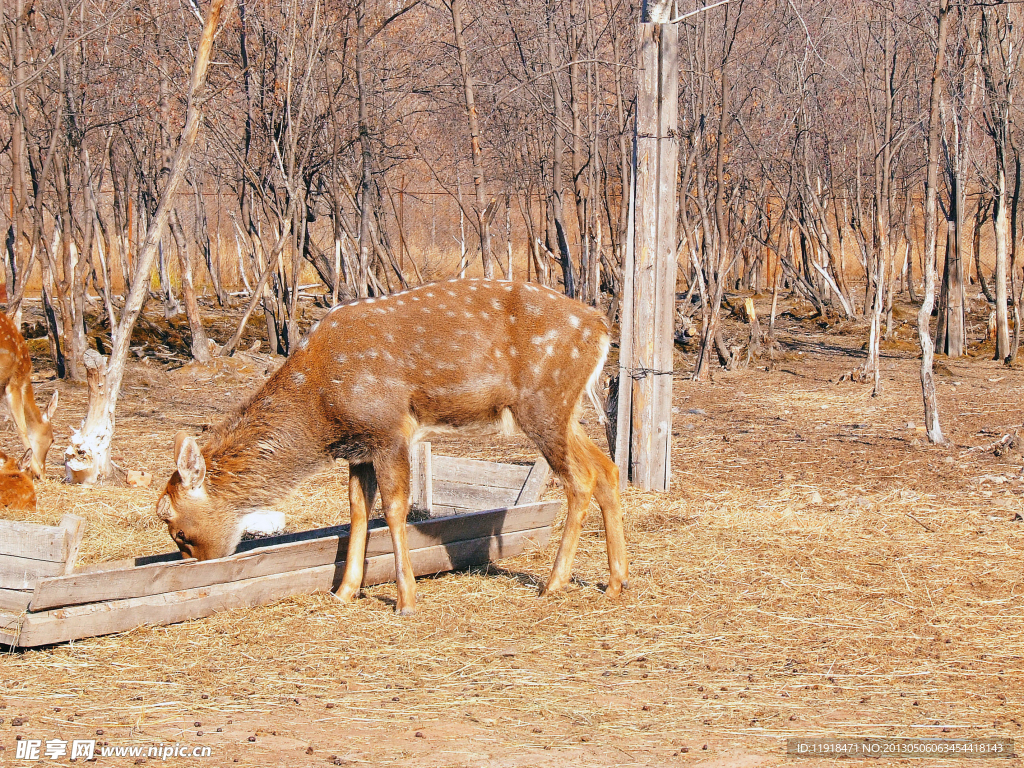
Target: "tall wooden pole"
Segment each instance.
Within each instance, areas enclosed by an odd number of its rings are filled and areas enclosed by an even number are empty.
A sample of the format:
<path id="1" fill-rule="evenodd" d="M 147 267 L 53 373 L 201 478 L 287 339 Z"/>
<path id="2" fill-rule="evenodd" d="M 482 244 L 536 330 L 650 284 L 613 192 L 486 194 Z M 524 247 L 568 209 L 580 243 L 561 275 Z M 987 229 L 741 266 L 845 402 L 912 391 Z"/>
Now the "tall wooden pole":
<path id="1" fill-rule="evenodd" d="M 639 26 L 639 56 L 637 105 L 632 182 L 631 221 L 624 272 L 619 373 L 619 405 L 616 459 L 623 477 L 643 489 L 668 490 L 671 464 L 671 416 L 675 297 L 678 148 L 677 131 L 678 56 L 676 24 L 667 23 L 670 3 L 659 3 L 644 9 L 643 21 Z"/>

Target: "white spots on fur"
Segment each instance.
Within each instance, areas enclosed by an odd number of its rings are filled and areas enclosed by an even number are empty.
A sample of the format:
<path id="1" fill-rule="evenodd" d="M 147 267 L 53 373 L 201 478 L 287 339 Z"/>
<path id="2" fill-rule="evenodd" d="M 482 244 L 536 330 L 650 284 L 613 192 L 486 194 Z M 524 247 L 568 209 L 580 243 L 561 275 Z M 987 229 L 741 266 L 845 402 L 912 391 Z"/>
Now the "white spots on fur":
<path id="1" fill-rule="evenodd" d="M 504 289 L 507 293 L 508 292 L 512 291 L 513 287 L 511 284 L 506 284 L 505 286 L 504 284 Z"/>
<path id="2" fill-rule="evenodd" d="M 554 351 L 554 346 L 549 344 L 545 348 L 545 355 L 548 356 L 552 356 Z"/>
<path id="3" fill-rule="evenodd" d="M 513 325 L 515 324 L 517 319 L 515 315 L 510 315 L 508 319 L 510 324 Z"/>
<path id="4" fill-rule="evenodd" d="M 379 352 L 375 349 L 372 348 L 366 351 L 365 356 L 370 359 L 377 359 Z"/>
<path id="5" fill-rule="evenodd" d="M 417 296 L 411 296 L 411 300 L 414 301 L 419 301 L 419 297 Z"/>
<path id="6" fill-rule="evenodd" d="M 532 369 L 535 375 L 539 376 L 541 373 L 541 366 L 539 365 L 533 365 Z"/>
<path id="7" fill-rule="evenodd" d="M 425 333 L 424 328 L 421 326 L 417 326 L 415 329 L 416 333 L 422 335 Z"/>
<path id="8" fill-rule="evenodd" d="M 433 298 L 434 294 L 432 291 L 427 291 L 425 295 L 429 298 Z"/>
<path id="9" fill-rule="evenodd" d="M 539 335 L 532 338 L 531 341 L 534 345 L 539 347 L 547 345 L 547 354 L 550 355 L 553 351 L 553 347 L 549 344 L 557 338 L 558 333 L 554 328 L 542 335 Z"/>
<path id="10" fill-rule="evenodd" d="M 501 309 L 501 305 L 500 301 L 496 298 L 492 298 L 490 302 L 491 306 L 496 310 L 500 310 Z"/>
<path id="11" fill-rule="evenodd" d="M 502 355 L 502 353 L 500 349 L 494 349 L 493 352 L 493 356 L 497 359 L 501 359 Z"/>
<path id="12" fill-rule="evenodd" d="M 467 319 L 472 320 L 474 315 L 470 312 L 466 311 L 465 313 L 464 311 L 464 317 Z"/>
<path id="13" fill-rule="evenodd" d="M 589 339 L 592 334 L 592 332 L 590 328 L 586 328 L 583 332 L 582 336 L 584 340 L 585 340 Z"/>
<path id="14" fill-rule="evenodd" d="M 331 323 L 331 327 L 333 328 L 337 328 L 338 324 L 337 320 L 333 320 Z"/>
<path id="15" fill-rule="evenodd" d="M 300 371 L 297 371 L 292 374 L 292 378 L 295 383 L 301 385 L 305 384 L 306 380 L 305 374 Z"/>
<path id="16" fill-rule="evenodd" d="M 571 351 L 570 355 L 572 359 L 577 359 L 580 357 L 580 353 L 579 349 L 574 347 Z"/>
<path id="17" fill-rule="evenodd" d="M 569 324 L 574 328 L 579 328 L 580 324 L 580 318 L 572 314 L 569 319 Z"/>
<path id="18" fill-rule="evenodd" d="M 335 357 L 336 362 L 343 365 L 347 362 L 347 355 L 343 353 L 338 353 Z"/>
<path id="19" fill-rule="evenodd" d="M 378 300 L 375 298 L 368 298 L 364 300 L 364 303 L 368 304 L 372 304 L 376 302 Z"/>
<path id="20" fill-rule="evenodd" d="M 478 290 L 478 286 L 474 284 L 472 284 L 469 286 L 469 290 L 474 292 Z"/>
<path id="21" fill-rule="evenodd" d="M 456 312 L 452 310 L 448 310 L 445 312 L 445 316 L 453 318 L 456 316 Z"/>
<path id="22" fill-rule="evenodd" d="M 525 290 L 532 292 L 538 292 L 539 290 L 537 287 L 531 284 L 529 284 L 525 286 Z"/>
<path id="23" fill-rule="evenodd" d="M 404 300 L 399 300 L 396 302 L 398 306 L 404 306 L 405 304 Z"/>
<path id="24" fill-rule="evenodd" d="M 518 352 L 515 346 L 513 344 L 509 349 L 509 355 L 514 358 L 518 356 Z"/>

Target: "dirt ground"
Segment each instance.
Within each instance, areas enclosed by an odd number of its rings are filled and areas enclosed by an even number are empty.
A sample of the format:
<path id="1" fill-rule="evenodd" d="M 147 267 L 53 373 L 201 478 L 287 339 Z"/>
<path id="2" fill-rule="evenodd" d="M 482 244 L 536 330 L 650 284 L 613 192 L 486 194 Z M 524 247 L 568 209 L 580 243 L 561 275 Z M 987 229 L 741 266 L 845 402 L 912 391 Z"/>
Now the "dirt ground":
<path id="1" fill-rule="evenodd" d="M 863 361 L 864 325 L 825 328 L 804 306 L 787 304 L 778 322 L 778 348 L 744 371 L 716 371 L 710 384 L 687 381 L 693 352 L 679 349 L 675 390 L 672 491 L 624 494 L 632 587 L 619 601 L 606 600 L 601 590 L 607 571 L 599 514 L 591 514 L 575 565 L 576 580 L 564 594 L 542 599 L 536 593 L 553 561 L 554 543 L 545 551 L 418 582 L 419 613 L 410 619 L 394 616 L 394 585 L 371 588 L 355 605 L 340 605 L 329 595 L 304 596 L 185 623 L 0 655 L 0 764 L 17 764 L 15 739 L 94 739 L 112 746 L 209 746 L 210 757 L 170 757 L 166 763 L 253 766 L 393 765 L 429 768 L 528 766 L 815 766 L 836 761 L 786 756 L 786 739 L 807 736 L 1009 737 L 1024 747 L 1024 480 L 1017 441 L 1001 439 L 1022 430 L 1022 373 L 980 356 L 936 362 L 944 446 L 925 441 L 912 325 L 902 325 L 883 349 L 884 394 L 873 399 L 867 384 L 838 381 Z M 39 513 L 6 515 L 52 523 L 70 511 L 90 520 L 81 560 L 89 562 L 169 550 L 170 541 L 154 514 L 155 500 L 172 469 L 171 442 L 178 428 L 198 433 L 258 385 L 274 362 L 258 355 L 207 367 L 179 366 L 172 360 L 132 363 L 119 408 L 114 454 L 121 465 L 154 473 L 152 489 L 74 487 L 61 483 L 61 452 L 85 413 L 85 390 L 55 381 L 43 344 L 36 343 L 36 398 L 42 404 L 56 385 L 63 395 L 47 479 L 38 485 Z M 308 479 L 283 505 L 294 529 L 347 521 L 344 467 Z M 509 460 L 532 457 L 525 441 L 495 437 L 471 442 L 434 442 L 434 452 Z M 140 765 L 164 762 L 156 757 L 100 757 L 98 765 Z M 0 441 L 13 454 L 18 441 L 9 422 Z M 954 765 L 959 760 L 907 760 L 907 764 Z M 592 412 L 585 412 L 589 430 L 602 434 Z"/>

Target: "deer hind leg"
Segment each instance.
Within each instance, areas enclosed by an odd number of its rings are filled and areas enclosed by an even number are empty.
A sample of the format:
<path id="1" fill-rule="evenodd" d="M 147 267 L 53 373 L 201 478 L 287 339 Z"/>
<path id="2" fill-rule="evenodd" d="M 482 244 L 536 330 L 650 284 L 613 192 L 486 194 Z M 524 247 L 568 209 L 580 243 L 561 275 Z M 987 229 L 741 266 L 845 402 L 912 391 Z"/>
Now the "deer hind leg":
<path id="1" fill-rule="evenodd" d="M 623 588 L 628 588 L 628 560 L 626 552 L 622 509 L 619 488 L 619 469 L 604 452 L 586 436 L 579 432 L 595 469 L 596 477 L 594 496 L 601 510 L 604 524 L 610 576 L 605 595 L 612 597 L 618 596 Z"/>
<path id="2" fill-rule="evenodd" d="M 350 465 L 349 497 L 351 518 L 349 543 L 343 580 L 336 593 L 337 598 L 343 602 L 351 602 L 359 593 L 363 579 L 363 574 L 367 537 L 367 518 L 377 495 L 377 483 L 373 465 L 366 463 Z"/>
<path id="3" fill-rule="evenodd" d="M 577 423 L 572 422 L 563 438 L 549 441 L 535 440 L 554 471 L 561 478 L 566 491 L 568 508 L 564 530 L 550 577 L 541 594 L 546 595 L 564 588 L 571 576 L 571 570 L 582 529 L 593 496 L 601 509 L 605 526 L 610 575 L 606 593 L 609 597 L 618 596 L 626 583 L 628 569 L 625 548 L 617 467 L 585 434 Z"/>
<path id="4" fill-rule="evenodd" d="M 386 455 L 375 459 L 374 466 L 379 484 L 384 515 L 391 535 L 395 556 L 397 591 L 397 602 L 396 611 L 403 616 L 414 614 L 416 609 L 416 585 L 408 547 L 406 525 L 410 504 L 410 462 L 407 444 L 401 444 Z"/>
<path id="5" fill-rule="evenodd" d="M 567 429 L 557 434 L 547 431 L 534 431 L 520 422 L 526 432 L 534 441 L 555 473 L 562 480 L 568 503 L 568 508 L 561 541 L 550 576 L 540 594 L 545 595 L 561 590 L 570 580 L 572 565 L 595 486 L 596 474 L 584 445 L 580 438 L 583 434 L 577 424 L 571 422 Z"/>

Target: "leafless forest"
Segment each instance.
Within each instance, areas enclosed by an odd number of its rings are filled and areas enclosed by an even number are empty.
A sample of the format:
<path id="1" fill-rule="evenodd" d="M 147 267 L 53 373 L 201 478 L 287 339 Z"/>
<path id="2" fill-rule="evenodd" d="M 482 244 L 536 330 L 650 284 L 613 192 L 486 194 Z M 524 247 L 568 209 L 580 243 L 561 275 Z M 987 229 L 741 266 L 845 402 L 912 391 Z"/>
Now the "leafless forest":
<path id="1" fill-rule="evenodd" d="M 244 2 L 226 6 L 202 100 L 204 121 L 182 185 L 174 192 L 150 294 L 168 317 L 186 311 L 196 358 L 210 355 L 199 295 L 225 306 L 256 289 L 272 350 L 285 354 L 298 337 L 296 302 L 304 289 L 327 301 L 389 292 L 423 280 L 469 271 L 543 281 L 594 303 L 620 286 L 634 113 L 637 6 L 610 0 L 555 2 Z M 1021 29 L 1016 5 L 923 2 L 736 0 L 680 21 L 679 283 L 685 316 L 717 317 L 723 291 L 796 291 L 823 315 L 871 318 L 872 338 L 891 332 L 893 299 L 920 301 L 927 246 L 925 208 L 929 125 L 936 125 L 939 264 L 937 346 L 952 356 L 964 351 L 964 294 L 982 290 L 995 311 L 998 356 L 1015 357 L 1020 335 L 1017 253 L 1020 152 L 1016 123 Z M 138 252 L 166 185 L 185 112 L 190 71 L 206 8 L 181 0 L 126 3 L 19 0 L 5 4 L 0 63 L 4 71 L 0 172 L 8 312 L 16 316 L 24 298 L 41 294 L 58 376 L 82 380 L 90 328 L 117 320 Z M 720 363 L 730 363 L 719 338 Z"/>

